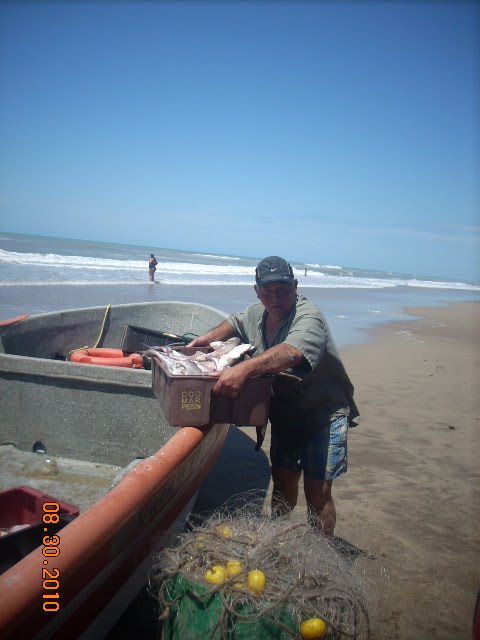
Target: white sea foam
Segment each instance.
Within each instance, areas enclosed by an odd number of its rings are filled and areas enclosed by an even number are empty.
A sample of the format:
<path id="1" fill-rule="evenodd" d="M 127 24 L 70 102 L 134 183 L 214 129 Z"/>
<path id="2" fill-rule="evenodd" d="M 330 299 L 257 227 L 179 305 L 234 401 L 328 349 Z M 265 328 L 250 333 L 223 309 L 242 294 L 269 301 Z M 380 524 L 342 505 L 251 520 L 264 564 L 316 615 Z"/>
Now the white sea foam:
<path id="1" fill-rule="evenodd" d="M 312 268 L 320 269 L 337 270 L 343 270 L 343 267 L 335 265 L 322 265 L 314 263 L 306 263 L 306 266 Z"/>
<path id="2" fill-rule="evenodd" d="M 197 253 L 193 255 L 195 255 L 204 258 L 209 258 L 223 260 L 240 260 L 240 258 L 239 257 L 231 256 L 226 256 L 211 254 L 207 254 Z"/>
<path id="3" fill-rule="evenodd" d="M 109 256 L 89 256 L 70 254 L 66 255 L 50 252 L 23 252 L 0 249 L 0 285 L 55 284 L 67 283 L 75 285 L 130 284 L 144 284 L 146 277 L 146 260 L 137 258 L 139 251 L 126 251 L 125 258 L 115 256 L 122 255 L 120 249 Z M 256 260 L 222 256 L 219 262 L 217 256 L 163 250 L 163 256 L 159 255 L 156 279 L 164 284 L 194 286 L 208 285 L 213 286 L 224 286 L 253 285 Z M 399 287 L 480 291 L 480 286 L 461 282 L 451 282 L 408 276 L 403 277 L 398 275 L 389 277 L 387 273 L 349 270 L 340 267 L 312 265 L 313 269 L 304 278 L 304 267 L 294 267 L 294 273 L 300 282 L 302 289 L 314 288 L 333 289 L 379 289 Z M 321 268 L 333 270 L 339 273 L 324 273 Z"/>
<path id="4" fill-rule="evenodd" d="M 101 258 L 97 258 L 74 255 L 68 255 L 29 253 L 11 252 L 0 249 L 0 263 L 30 266 L 36 266 L 72 269 L 103 269 L 112 270 L 121 268 L 123 270 L 136 270 L 140 269 L 145 270 L 145 261 L 128 261 Z"/>

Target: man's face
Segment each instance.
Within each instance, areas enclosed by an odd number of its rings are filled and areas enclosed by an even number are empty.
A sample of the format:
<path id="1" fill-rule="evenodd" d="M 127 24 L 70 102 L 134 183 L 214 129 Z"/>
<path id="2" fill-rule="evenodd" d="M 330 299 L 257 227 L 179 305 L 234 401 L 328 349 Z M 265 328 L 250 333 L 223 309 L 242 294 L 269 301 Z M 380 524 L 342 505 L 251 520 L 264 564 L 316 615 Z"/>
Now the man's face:
<path id="1" fill-rule="evenodd" d="M 255 285 L 255 289 L 258 297 L 266 309 L 268 313 L 280 319 L 287 317 L 296 302 L 297 279 L 292 284 L 282 283 L 281 282 L 268 284 L 264 286 Z"/>

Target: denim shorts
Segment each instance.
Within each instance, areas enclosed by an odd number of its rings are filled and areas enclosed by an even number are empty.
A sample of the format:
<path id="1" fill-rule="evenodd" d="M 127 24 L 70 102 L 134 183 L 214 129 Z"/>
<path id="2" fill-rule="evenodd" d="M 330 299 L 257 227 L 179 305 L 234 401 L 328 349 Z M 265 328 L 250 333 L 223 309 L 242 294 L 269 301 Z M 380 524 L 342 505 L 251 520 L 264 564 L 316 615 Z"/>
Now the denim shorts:
<path id="1" fill-rule="evenodd" d="M 348 415 L 334 415 L 329 423 L 316 434 L 305 448 L 295 449 L 288 449 L 280 445 L 273 429 L 272 428 L 270 456 L 272 466 L 286 468 L 293 472 L 303 471 L 305 477 L 322 480 L 333 480 L 347 471 L 347 445 Z"/>

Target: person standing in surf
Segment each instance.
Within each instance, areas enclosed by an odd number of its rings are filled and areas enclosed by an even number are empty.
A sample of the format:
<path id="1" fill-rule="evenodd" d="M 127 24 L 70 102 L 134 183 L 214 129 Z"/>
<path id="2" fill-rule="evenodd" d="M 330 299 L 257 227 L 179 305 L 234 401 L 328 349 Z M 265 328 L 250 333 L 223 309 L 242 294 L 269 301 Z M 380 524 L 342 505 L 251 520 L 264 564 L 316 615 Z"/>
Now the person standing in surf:
<path id="1" fill-rule="evenodd" d="M 149 265 L 149 277 L 150 281 L 154 282 L 154 278 L 156 269 L 156 266 L 158 263 L 154 255 L 155 254 L 150 254 Z"/>

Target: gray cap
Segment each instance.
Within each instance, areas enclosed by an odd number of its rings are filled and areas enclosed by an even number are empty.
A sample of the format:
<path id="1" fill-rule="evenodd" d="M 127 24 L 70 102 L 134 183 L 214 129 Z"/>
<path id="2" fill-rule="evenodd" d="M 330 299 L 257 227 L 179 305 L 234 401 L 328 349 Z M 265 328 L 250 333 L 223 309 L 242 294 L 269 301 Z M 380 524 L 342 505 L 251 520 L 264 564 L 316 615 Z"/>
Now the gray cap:
<path id="1" fill-rule="evenodd" d="M 255 272 L 257 285 L 262 286 L 275 282 L 293 283 L 294 277 L 293 271 L 291 266 L 287 261 L 280 257 L 276 256 L 270 256 L 263 259 L 258 265 Z"/>

